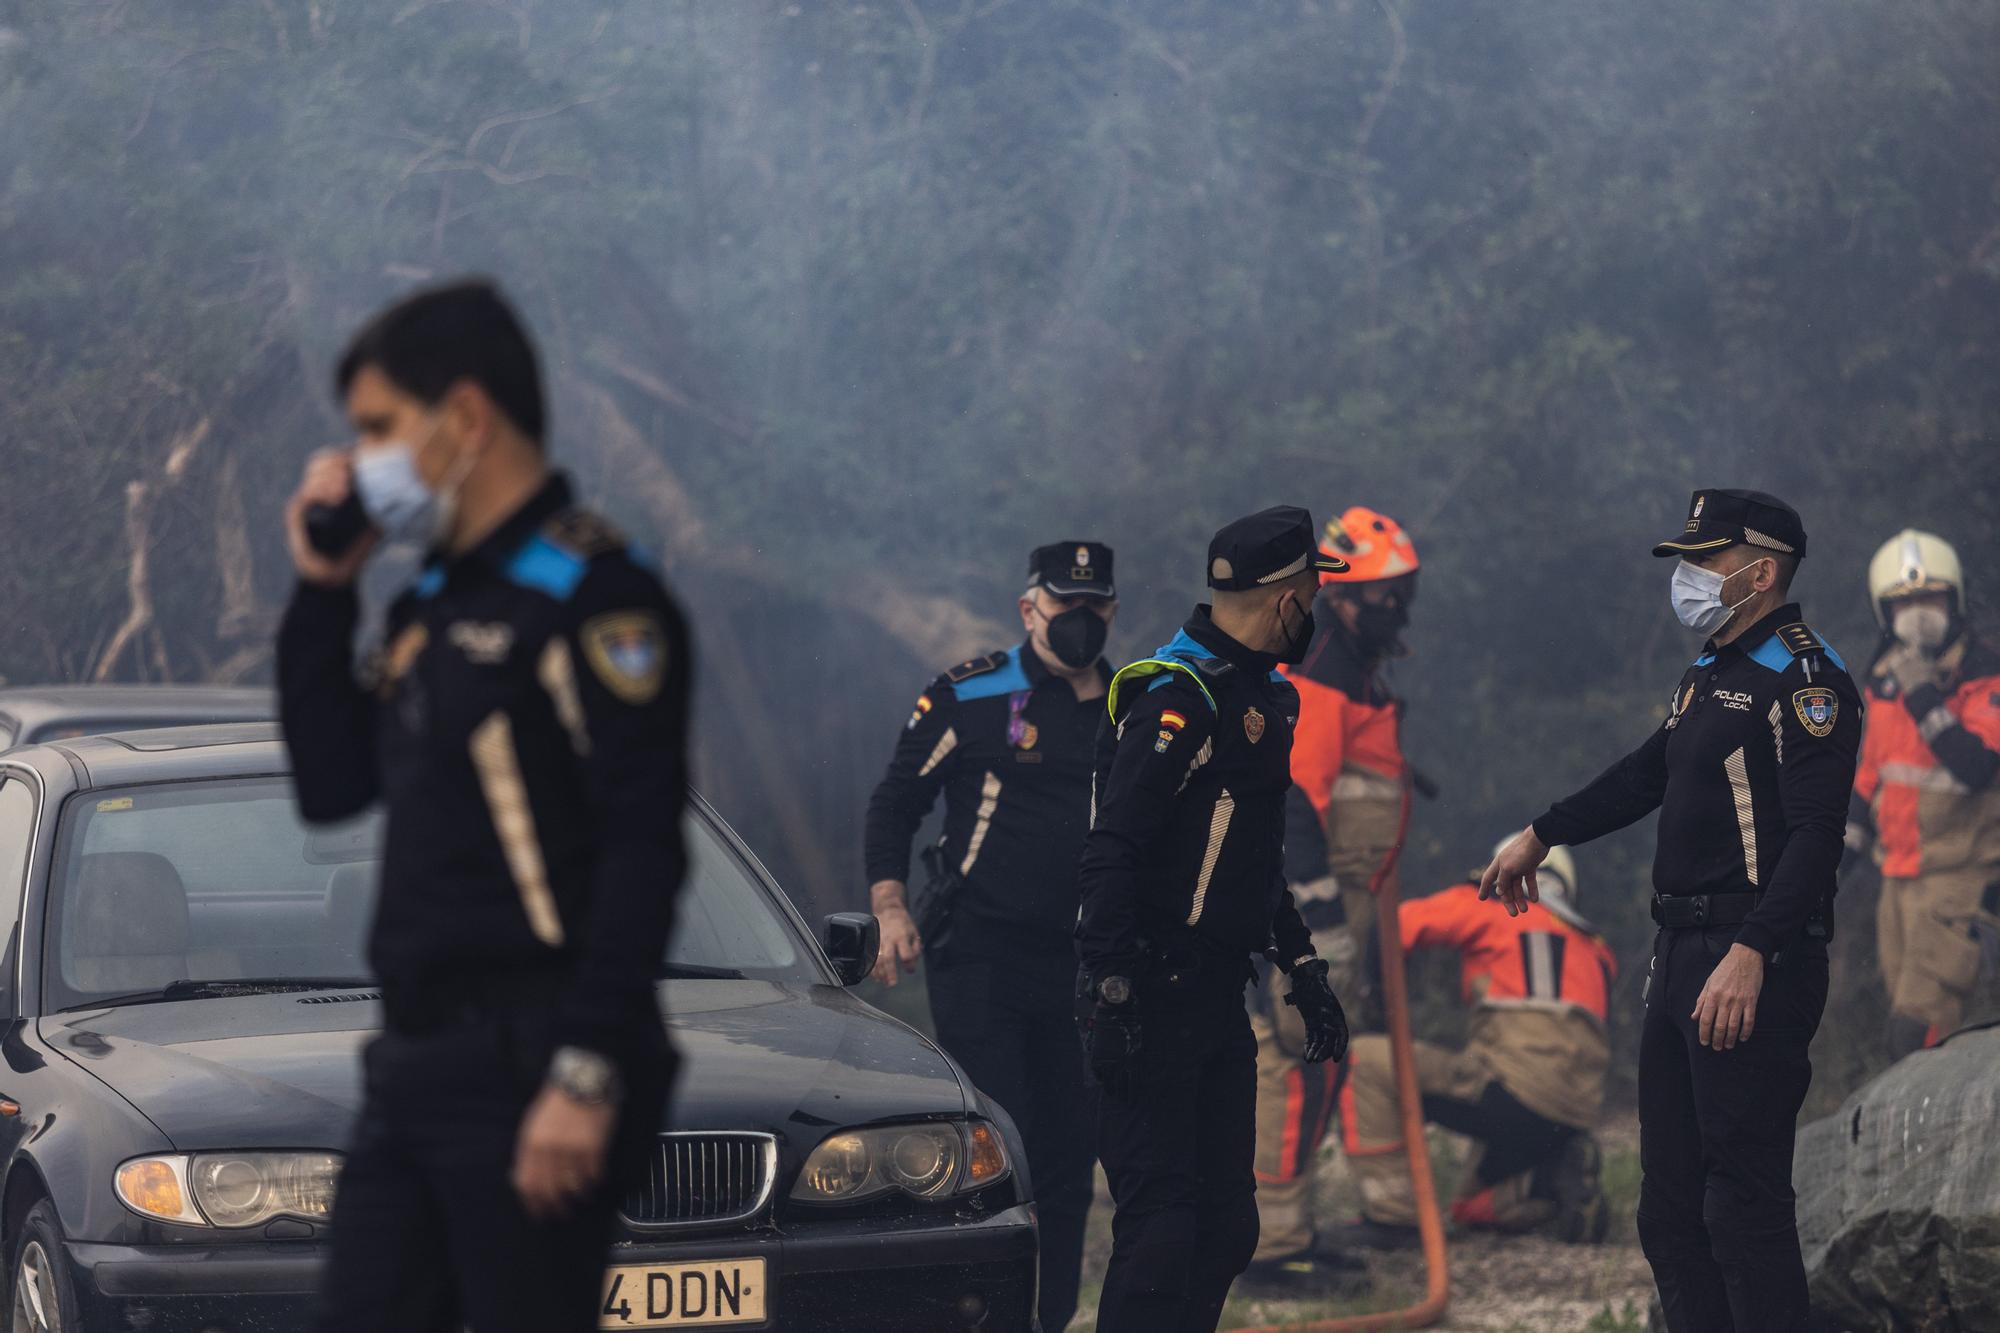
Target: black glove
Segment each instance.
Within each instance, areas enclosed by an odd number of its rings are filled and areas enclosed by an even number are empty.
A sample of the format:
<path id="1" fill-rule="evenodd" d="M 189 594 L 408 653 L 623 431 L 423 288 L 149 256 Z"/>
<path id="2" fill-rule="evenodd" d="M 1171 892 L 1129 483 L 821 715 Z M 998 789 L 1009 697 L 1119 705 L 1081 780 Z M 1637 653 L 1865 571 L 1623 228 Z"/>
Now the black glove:
<path id="1" fill-rule="evenodd" d="M 1291 987 L 1285 1001 L 1299 1010 L 1307 1028 L 1303 1058 L 1306 1063 L 1315 1064 L 1330 1060 L 1339 1061 L 1345 1057 L 1349 1043 L 1349 1032 L 1344 1012 L 1328 980 L 1329 964 L 1323 959 L 1315 958 L 1294 968 L 1291 974 Z"/>
<path id="2" fill-rule="evenodd" d="M 1143 1047 L 1142 1033 L 1136 1002 L 1130 1001 L 1117 1005 L 1100 1002 L 1080 1007 L 1078 1023 L 1086 1059 L 1093 1079 L 1109 1096 L 1122 1099 L 1131 1097 L 1136 1089 L 1139 1057 Z"/>

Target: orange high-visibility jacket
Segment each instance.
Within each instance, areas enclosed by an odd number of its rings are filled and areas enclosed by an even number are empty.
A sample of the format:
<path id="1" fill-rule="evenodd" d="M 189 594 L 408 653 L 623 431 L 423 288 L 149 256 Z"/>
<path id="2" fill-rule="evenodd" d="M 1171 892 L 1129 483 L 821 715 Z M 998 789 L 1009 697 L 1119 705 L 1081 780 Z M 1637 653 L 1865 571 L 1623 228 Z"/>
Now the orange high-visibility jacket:
<path id="1" fill-rule="evenodd" d="M 1562 1124 L 1589 1128 L 1600 1111 L 1609 1053 L 1605 1026 L 1611 985 L 1617 974 L 1616 956 L 1599 936 L 1564 919 L 1537 902 L 1513 918 L 1496 902 L 1479 900 L 1477 884 L 1466 883 L 1399 905 L 1400 932 L 1405 950 L 1444 945 L 1460 952 L 1462 996 L 1473 1007 L 1468 1051 L 1479 1056 L 1503 1086 L 1533 1112 Z"/>
<path id="2" fill-rule="evenodd" d="M 1300 694 L 1300 711 L 1290 760 L 1294 789 L 1288 798 L 1286 833 L 1286 874 L 1295 883 L 1315 880 L 1331 872 L 1353 880 L 1352 886 L 1373 891 L 1397 840 L 1406 765 L 1400 742 L 1401 704 L 1362 655 L 1351 634 L 1327 612 L 1321 612 L 1321 629 L 1303 662 L 1281 669 Z M 1381 818 L 1359 817 L 1342 829 L 1339 818 L 1328 818 L 1331 806 L 1382 807 Z M 1337 846 L 1328 844 L 1328 828 L 1333 829 Z"/>
<path id="3" fill-rule="evenodd" d="M 1995 751 L 2000 749 L 2000 655 L 1980 642 L 1963 640 L 1943 658 L 1944 686 L 1916 691 L 1908 698 L 1888 697 L 1871 682 L 1862 748 L 1857 769 L 1856 792 L 1867 807 L 1876 832 L 1876 858 L 1885 877 L 1908 878 L 1983 864 L 2000 866 L 2000 784 L 1994 780 Z"/>

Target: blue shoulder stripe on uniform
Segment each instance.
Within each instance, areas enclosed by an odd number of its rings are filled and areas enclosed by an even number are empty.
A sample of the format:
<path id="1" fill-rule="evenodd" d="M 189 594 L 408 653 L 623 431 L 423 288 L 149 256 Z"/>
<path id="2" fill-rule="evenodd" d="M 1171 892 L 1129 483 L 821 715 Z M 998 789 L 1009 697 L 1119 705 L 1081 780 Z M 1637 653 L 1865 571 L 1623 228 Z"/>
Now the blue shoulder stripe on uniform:
<path id="1" fill-rule="evenodd" d="M 1824 656 L 1838 669 L 1844 673 L 1849 671 L 1843 659 L 1830 643 L 1821 638 L 1821 648 Z"/>
<path id="2" fill-rule="evenodd" d="M 956 698 L 961 702 L 1031 689 L 1030 683 L 1019 659 L 1021 649 L 1018 645 L 1008 651 L 1006 665 L 969 678 L 954 685 Z"/>
<path id="3" fill-rule="evenodd" d="M 436 596 L 443 588 L 446 581 L 446 573 L 442 564 L 431 564 L 424 568 L 412 588 L 413 595 L 420 599 L 428 599 Z"/>
<path id="4" fill-rule="evenodd" d="M 1693 667 L 1702 667 L 1712 664 L 1715 660 L 1715 653 L 1705 652 L 1692 662 Z"/>
<path id="5" fill-rule="evenodd" d="M 506 566 L 506 574 L 514 582 L 543 592 L 558 600 L 567 600 L 585 575 L 588 562 L 537 533 L 517 551 Z"/>
<path id="6" fill-rule="evenodd" d="M 1749 655 L 1752 660 L 1769 669 L 1782 674 L 1789 669 L 1795 659 L 1790 650 L 1774 635 L 1758 645 Z"/>
<path id="7" fill-rule="evenodd" d="M 1174 638 L 1155 653 L 1155 658 L 1177 658 L 1190 661 L 1199 661 L 1214 657 L 1213 653 L 1195 640 L 1183 629 L 1178 632 Z"/>

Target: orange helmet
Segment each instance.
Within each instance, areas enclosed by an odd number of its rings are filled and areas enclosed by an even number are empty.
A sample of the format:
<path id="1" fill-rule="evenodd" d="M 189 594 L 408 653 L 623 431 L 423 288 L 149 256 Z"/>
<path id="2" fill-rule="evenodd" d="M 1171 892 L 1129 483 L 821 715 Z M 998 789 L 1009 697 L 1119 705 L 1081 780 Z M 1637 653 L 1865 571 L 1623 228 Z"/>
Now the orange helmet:
<path id="1" fill-rule="evenodd" d="M 1320 549 L 1347 562 L 1346 572 L 1322 574 L 1322 583 L 1365 583 L 1398 578 L 1415 573 L 1421 564 L 1412 539 L 1393 519 L 1364 507 L 1356 506 L 1326 521 Z"/>

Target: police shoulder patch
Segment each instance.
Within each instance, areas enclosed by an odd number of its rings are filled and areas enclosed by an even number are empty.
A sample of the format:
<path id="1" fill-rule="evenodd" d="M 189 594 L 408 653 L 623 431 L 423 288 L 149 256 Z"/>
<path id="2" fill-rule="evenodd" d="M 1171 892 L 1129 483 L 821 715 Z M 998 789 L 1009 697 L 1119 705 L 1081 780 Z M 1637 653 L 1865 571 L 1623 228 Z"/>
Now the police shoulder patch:
<path id="1" fill-rule="evenodd" d="M 1794 658 L 1820 651 L 1824 646 L 1818 636 L 1802 622 L 1794 622 L 1778 628 L 1774 634 Z"/>
<path id="2" fill-rule="evenodd" d="M 1007 664 L 1010 655 L 1004 650 L 958 664 L 945 673 L 945 679 L 953 685 L 996 670 Z"/>
<path id="3" fill-rule="evenodd" d="M 573 507 L 559 512 L 544 525 L 543 534 L 552 542 L 586 559 L 608 552 L 626 549 L 630 543 L 621 531 L 601 516 L 588 509 Z"/>
<path id="4" fill-rule="evenodd" d="M 635 609 L 600 614 L 585 622 L 578 634 L 585 657 L 600 682 L 624 703 L 635 706 L 649 704 L 659 695 L 666 673 L 669 652 L 665 630 L 656 612 Z"/>
<path id="5" fill-rule="evenodd" d="M 1811 687 L 1795 692 L 1792 697 L 1794 710 L 1801 724 L 1814 737 L 1823 738 L 1831 734 L 1837 720 L 1839 701 L 1837 694 L 1831 689 L 1823 687 Z"/>

